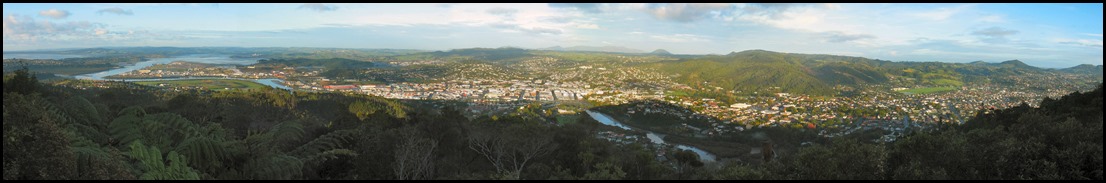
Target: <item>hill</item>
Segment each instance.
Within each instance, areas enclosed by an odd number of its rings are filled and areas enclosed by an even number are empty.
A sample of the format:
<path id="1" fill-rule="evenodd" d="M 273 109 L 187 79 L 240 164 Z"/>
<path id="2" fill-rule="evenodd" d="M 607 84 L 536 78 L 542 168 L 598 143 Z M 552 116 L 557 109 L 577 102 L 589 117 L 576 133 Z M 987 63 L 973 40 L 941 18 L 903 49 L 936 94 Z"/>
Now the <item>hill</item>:
<path id="1" fill-rule="evenodd" d="M 539 50 L 562 51 L 580 51 L 601 52 L 626 53 L 645 53 L 645 51 L 629 48 L 617 46 L 577 46 L 565 47 L 555 46 L 553 47 L 536 49 Z"/>
<path id="2" fill-rule="evenodd" d="M 662 49 L 658 49 L 649 53 L 649 54 L 658 55 L 671 55 L 673 54 L 669 52 L 666 50 Z"/>
<path id="3" fill-rule="evenodd" d="M 1097 66 L 1089 64 L 1083 64 L 1075 66 L 1068 68 L 1060 69 L 1060 71 L 1075 74 L 1084 74 L 1099 75 L 1099 76 L 1103 75 L 1103 65 L 1097 65 Z"/>
<path id="4" fill-rule="evenodd" d="M 847 85 L 870 83 L 883 83 L 888 81 L 886 70 L 853 60 L 872 61 L 863 58 L 822 55 L 792 54 L 758 50 L 750 50 L 719 56 L 706 56 L 669 62 L 661 62 L 645 66 L 674 74 L 678 74 L 677 81 L 688 85 L 705 87 L 710 86 L 720 87 L 749 93 L 770 91 L 826 95 L 833 94 L 832 86 L 840 84 Z"/>

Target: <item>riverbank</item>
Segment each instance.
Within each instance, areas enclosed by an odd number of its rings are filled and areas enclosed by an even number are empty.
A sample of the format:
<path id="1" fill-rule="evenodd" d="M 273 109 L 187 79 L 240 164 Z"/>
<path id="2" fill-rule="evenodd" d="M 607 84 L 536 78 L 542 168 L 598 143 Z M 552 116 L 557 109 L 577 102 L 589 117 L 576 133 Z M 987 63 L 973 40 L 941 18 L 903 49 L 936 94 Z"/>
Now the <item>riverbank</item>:
<path id="1" fill-rule="evenodd" d="M 662 144 L 670 144 L 679 149 L 690 150 L 696 153 L 700 156 L 700 160 L 706 162 L 714 162 L 718 160 L 717 156 L 710 152 L 690 145 L 666 142 L 662 136 L 651 131 L 629 126 L 615 119 L 608 115 L 598 112 L 590 110 L 586 110 L 588 115 L 595 120 L 605 125 L 617 127 L 624 130 L 637 132 L 642 131 L 646 132 L 646 137 L 650 139 L 653 143 Z"/>
<path id="2" fill-rule="evenodd" d="M 678 144 L 683 144 L 701 149 L 722 159 L 729 158 L 741 158 L 748 155 L 749 152 L 753 146 L 739 143 L 713 140 L 707 139 L 700 137 L 691 137 L 672 133 L 668 133 L 664 130 L 658 130 L 653 127 L 635 123 L 631 120 L 618 115 L 606 115 L 616 121 L 628 121 L 625 123 L 621 123 L 629 128 L 638 129 L 652 133 L 663 135 L 663 140 Z"/>

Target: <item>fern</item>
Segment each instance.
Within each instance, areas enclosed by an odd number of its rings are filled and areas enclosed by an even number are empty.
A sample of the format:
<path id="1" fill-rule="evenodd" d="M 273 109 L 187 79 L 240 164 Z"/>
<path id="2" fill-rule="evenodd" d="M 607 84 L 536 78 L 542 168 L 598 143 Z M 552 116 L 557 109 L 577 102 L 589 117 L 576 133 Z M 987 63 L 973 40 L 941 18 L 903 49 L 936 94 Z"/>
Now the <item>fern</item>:
<path id="1" fill-rule="evenodd" d="M 140 125 L 142 119 L 134 113 L 120 113 L 124 115 L 122 115 L 113 120 L 109 125 L 109 133 L 114 140 L 114 141 L 124 145 L 132 143 L 141 138 L 143 133 L 142 132 L 139 125 Z"/>
<path id="2" fill-rule="evenodd" d="M 113 161 L 110 158 L 112 155 L 106 150 L 98 146 L 77 146 L 75 147 L 71 147 L 77 157 L 77 169 L 78 177 L 85 177 L 90 174 L 93 174 L 94 171 L 104 171 L 96 167 L 96 165 L 102 164 L 105 162 Z"/>
<path id="3" fill-rule="evenodd" d="M 314 155 L 325 151 L 342 148 L 344 143 L 356 139 L 357 130 L 339 130 L 327 134 L 313 140 L 301 146 L 292 152 L 291 154 L 295 155 L 298 157 L 305 157 Z"/>
<path id="4" fill-rule="evenodd" d="M 251 170 L 250 174 L 253 179 L 286 180 L 298 178 L 302 176 L 303 162 L 297 157 L 281 154 L 279 155 L 267 156 L 261 159 L 254 159 L 246 165 L 246 170 Z"/>
<path id="5" fill-rule="evenodd" d="M 83 97 L 77 96 L 69 99 L 64 102 L 62 107 L 64 108 L 66 113 L 73 117 L 75 121 L 81 124 L 92 126 L 102 125 L 101 122 L 101 118 L 96 108 L 93 104 Z"/>
<path id="6" fill-rule="evenodd" d="M 159 137 L 163 138 L 162 141 L 167 141 L 171 144 L 176 145 L 185 140 L 192 137 L 201 136 L 201 132 L 195 124 L 179 115 L 171 113 L 159 113 L 155 114 L 147 115 L 143 118 L 147 125 L 147 129 L 157 133 L 161 133 L 161 135 L 149 136 L 150 137 Z M 163 134 L 167 132 L 170 134 Z"/>
<path id="7" fill-rule="evenodd" d="M 214 170 L 222 166 L 222 164 L 229 156 L 222 143 L 207 137 L 194 137 L 184 141 L 176 149 L 184 156 L 189 158 L 189 165 L 206 170 Z"/>
<path id="8" fill-rule="evenodd" d="M 74 136 L 78 136 L 79 136 L 97 144 L 107 144 L 111 137 L 101 132 L 93 127 L 82 124 L 72 123 L 67 126 L 68 129 L 73 132 Z M 71 137 L 71 139 L 74 138 L 76 137 Z"/>
<path id="9" fill-rule="evenodd" d="M 298 142 L 303 138 L 304 132 L 302 123 L 298 120 L 292 120 L 288 121 L 282 122 L 276 125 L 267 132 L 268 137 L 277 145 L 286 144 L 291 144 L 294 142 Z M 285 149 L 282 147 L 275 147 L 281 149 Z"/>
<path id="10" fill-rule="evenodd" d="M 157 147 L 149 147 L 142 144 L 142 141 L 136 141 L 130 145 L 131 149 L 129 155 L 140 162 L 141 167 L 144 171 L 139 178 L 145 180 L 199 180 L 199 174 L 193 169 L 187 166 L 187 161 L 185 157 L 181 156 L 175 151 L 170 151 L 164 160 L 162 157 L 161 152 Z M 169 166 L 165 165 L 165 160 L 169 160 Z"/>
<path id="11" fill-rule="evenodd" d="M 360 155 L 352 150 L 346 149 L 333 149 L 322 152 L 309 156 L 304 159 L 305 164 L 309 164 L 316 165 L 331 159 L 336 159 L 340 156 L 347 156 L 354 157 Z"/>

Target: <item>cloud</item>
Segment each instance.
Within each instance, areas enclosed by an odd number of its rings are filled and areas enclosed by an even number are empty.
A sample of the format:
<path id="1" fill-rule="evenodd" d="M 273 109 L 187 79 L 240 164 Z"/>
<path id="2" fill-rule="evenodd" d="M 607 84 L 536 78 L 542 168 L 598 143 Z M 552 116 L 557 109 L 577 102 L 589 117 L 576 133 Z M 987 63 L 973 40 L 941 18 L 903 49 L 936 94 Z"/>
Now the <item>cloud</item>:
<path id="1" fill-rule="evenodd" d="M 658 19 L 680 22 L 684 23 L 691 22 L 707 18 L 721 11 L 734 8 L 730 4 L 718 3 L 691 4 L 689 3 L 673 3 L 671 4 L 654 4 L 645 9 L 646 11 Z"/>
<path id="2" fill-rule="evenodd" d="M 1019 33 L 1019 31 L 1015 30 L 1007 29 L 999 27 L 991 27 L 989 28 L 975 31 L 970 34 L 980 36 L 986 41 L 989 42 L 1005 42 L 1007 36 Z"/>
<path id="3" fill-rule="evenodd" d="M 677 42 L 681 43 L 686 42 L 705 42 L 709 40 L 705 38 L 705 37 L 697 35 L 687 34 L 675 34 L 671 35 L 654 35 L 650 36 L 651 38 L 667 42 Z"/>
<path id="4" fill-rule="evenodd" d="M 1068 40 L 1060 41 L 1057 43 L 1064 44 L 1074 45 L 1092 47 L 1102 48 L 1103 46 L 1103 40 L 1080 39 L 1079 39 L 1075 40 Z"/>
<path id="5" fill-rule="evenodd" d="M 320 3 L 306 3 L 300 6 L 299 5 L 299 9 L 304 9 L 304 8 L 312 10 L 319 12 L 334 11 L 335 11 L 339 8 L 335 5 L 327 5 Z"/>
<path id="6" fill-rule="evenodd" d="M 67 11 L 63 10 L 52 9 L 48 9 L 50 10 L 39 11 L 39 15 L 48 17 L 56 19 L 62 19 L 66 18 L 71 14 Z"/>
<path id="7" fill-rule="evenodd" d="M 573 9 L 587 13 L 600 13 L 602 12 L 599 7 L 602 4 L 596 3 L 548 3 L 549 7 L 558 8 L 569 8 Z"/>
<path id="8" fill-rule="evenodd" d="M 599 26 L 595 24 L 587 23 L 582 23 L 584 24 L 579 24 L 576 26 L 577 28 L 588 29 L 599 29 Z"/>
<path id="9" fill-rule="evenodd" d="M 9 15 L 3 19 L 3 37 L 6 43 L 10 40 L 15 41 L 30 41 L 43 40 L 66 39 L 78 38 L 90 36 L 96 34 L 96 29 L 105 27 L 105 24 L 87 22 L 87 21 L 56 23 L 48 21 L 37 21 L 29 16 Z"/>
<path id="10" fill-rule="evenodd" d="M 97 13 L 100 14 L 109 13 L 119 15 L 133 15 L 133 12 L 130 10 L 125 10 L 121 8 L 115 7 L 114 8 L 110 8 L 98 10 Z"/>
<path id="11" fill-rule="evenodd" d="M 962 12 L 966 11 L 975 6 L 974 4 L 967 4 L 969 5 L 964 5 L 953 7 L 945 7 L 930 11 L 917 13 L 912 14 L 913 16 L 924 19 L 934 21 L 939 21 L 946 20 L 953 16 Z"/>
<path id="12" fill-rule="evenodd" d="M 534 34 L 547 34 L 558 35 L 564 32 L 558 29 L 539 27 L 526 28 L 521 26 L 517 24 L 505 23 L 493 23 L 488 25 L 491 27 L 505 29 L 509 31 L 513 31 L 524 32 Z"/>
<path id="13" fill-rule="evenodd" d="M 827 42 L 838 43 L 844 42 L 855 41 L 866 39 L 874 39 L 875 36 L 867 34 L 848 34 L 840 32 L 835 31 L 823 33 L 823 37 Z"/>
<path id="14" fill-rule="evenodd" d="M 1006 20 L 1003 16 L 997 15 L 987 15 L 989 16 L 980 17 L 978 20 L 982 22 L 993 23 L 999 23 L 1006 22 Z"/>
<path id="15" fill-rule="evenodd" d="M 501 8 L 497 7 L 497 8 L 488 9 L 486 12 L 490 14 L 496 15 L 507 16 L 512 16 L 519 11 L 516 9 L 505 8 Z"/>
<path id="16" fill-rule="evenodd" d="M 741 14 L 746 15 L 765 16 L 772 19 L 778 19 L 783 18 L 783 13 L 793 7 L 800 6 L 803 4 L 777 3 L 750 3 L 741 8 Z M 837 8 L 837 6 L 830 5 L 826 5 L 825 8 Z"/>
<path id="17" fill-rule="evenodd" d="M 986 29 L 975 31 L 971 34 L 976 35 L 978 35 L 990 37 L 1004 37 L 1008 35 L 1012 35 L 1020 32 L 1016 30 L 1006 29 L 999 27 L 992 27 Z"/>
<path id="18" fill-rule="evenodd" d="M 1092 34 L 1088 33 L 1084 35 L 1086 35 L 1096 37 L 1101 37 L 1099 38 L 1103 37 L 1103 34 L 1099 33 L 1101 34 Z"/>

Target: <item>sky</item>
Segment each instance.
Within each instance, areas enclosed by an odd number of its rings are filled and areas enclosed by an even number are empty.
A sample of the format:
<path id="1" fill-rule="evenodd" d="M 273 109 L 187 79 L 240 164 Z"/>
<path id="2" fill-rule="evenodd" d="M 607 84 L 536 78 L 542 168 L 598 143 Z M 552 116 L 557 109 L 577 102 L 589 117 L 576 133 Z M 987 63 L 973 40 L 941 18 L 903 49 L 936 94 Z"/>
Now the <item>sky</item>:
<path id="1" fill-rule="evenodd" d="M 856 56 L 893 61 L 998 62 L 1015 59 L 1037 67 L 1061 68 L 1084 64 L 1103 65 L 1103 4 L 779 4 L 739 3 L 717 4 L 576 4 L 572 3 L 480 4 L 297 4 L 287 3 L 265 4 L 240 3 L 220 4 L 129 3 L 106 4 L 48 4 L 3 3 L 4 22 L 3 47 L 5 51 L 68 48 L 148 46 L 197 47 L 209 46 L 371 48 L 442 50 L 481 47 L 485 48 L 512 47 L 535 49 L 557 46 L 615 46 L 647 51 L 663 49 L 675 54 L 727 54 L 731 52 L 758 49 L 780 52 Z"/>

